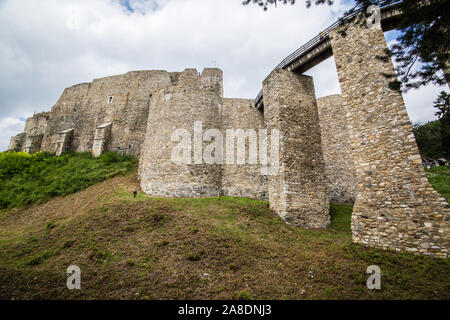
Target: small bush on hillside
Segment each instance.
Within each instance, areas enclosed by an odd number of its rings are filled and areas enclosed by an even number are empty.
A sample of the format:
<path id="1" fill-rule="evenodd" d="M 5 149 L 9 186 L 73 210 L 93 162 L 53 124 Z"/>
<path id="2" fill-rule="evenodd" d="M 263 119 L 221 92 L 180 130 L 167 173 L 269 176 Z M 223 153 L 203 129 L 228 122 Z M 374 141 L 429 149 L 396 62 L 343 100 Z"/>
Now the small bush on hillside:
<path id="1" fill-rule="evenodd" d="M 114 152 L 108 151 L 100 156 L 100 159 L 103 163 L 108 164 L 120 162 L 125 160 L 125 161 L 130 159 L 131 156 L 129 155 L 122 155 L 116 152 Z"/>
<path id="2" fill-rule="evenodd" d="M 39 152 L 34 154 L 30 154 L 23 152 L 4 152 L 0 154 L 0 179 L 5 179 L 23 171 L 33 172 L 37 170 L 40 163 L 44 162 L 46 163 L 58 161 L 62 160 L 52 156 L 50 153 Z"/>

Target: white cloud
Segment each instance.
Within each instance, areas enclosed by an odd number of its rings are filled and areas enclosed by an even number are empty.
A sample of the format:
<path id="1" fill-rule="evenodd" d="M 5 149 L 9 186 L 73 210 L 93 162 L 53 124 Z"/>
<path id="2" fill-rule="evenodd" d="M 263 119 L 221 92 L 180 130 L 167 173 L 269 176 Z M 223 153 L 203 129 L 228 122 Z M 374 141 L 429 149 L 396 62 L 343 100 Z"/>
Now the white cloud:
<path id="1" fill-rule="evenodd" d="M 318 98 L 334 94 L 341 94 L 341 91 L 338 78 L 334 57 L 329 58 L 313 68 L 304 73 L 313 77 L 316 95 L 316 98 Z"/>
<path id="2" fill-rule="evenodd" d="M 50 110 L 65 87 L 97 78 L 134 70 L 164 69 L 170 71 L 181 71 L 188 67 L 202 68 L 213 66 L 213 60 L 224 73 L 224 92 L 227 97 L 254 98 L 260 89 L 262 81 L 282 59 L 329 25 L 345 10 L 344 1 L 337 1 L 333 7 L 321 6 L 307 9 L 301 0 L 294 6 L 279 6 L 265 12 L 257 6 L 242 7 L 240 0 L 44 0 L 0 1 L 0 109 L 0 119 L 28 117 L 34 112 Z M 333 60 L 329 59 L 309 72 L 315 77 L 317 96 L 340 92 Z M 9 141 L 9 132 L 3 131 L 0 140 L 0 150 L 5 149 Z"/>

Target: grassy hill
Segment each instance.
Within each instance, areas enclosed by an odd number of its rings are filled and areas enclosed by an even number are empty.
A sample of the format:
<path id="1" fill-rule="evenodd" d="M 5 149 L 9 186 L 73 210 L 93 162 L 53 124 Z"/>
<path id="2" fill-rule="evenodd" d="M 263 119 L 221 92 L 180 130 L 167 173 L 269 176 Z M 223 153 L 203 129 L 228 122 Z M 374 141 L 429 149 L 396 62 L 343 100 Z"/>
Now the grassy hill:
<path id="1" fill-rule="evenodd" d="M 139 187 L 135 166 L 120 175 L 93 185 L 81 191 L 63 196 L 57 196 L 38 204 L 11 208 L 0 213 L 0 299 L 233 299 L 450 299 L 450 260 L 416 256 L 365 247 L 351 243 L 350 222 L 352 207 L 347 205 L 331 205 L 332 222 L 329 228 L 322 230 L 307 230 L 287 225 L 264 202 L 242 198 L 222 197 L 195 199 L 167 199 L 150 197 L 140 193 L 134 199 L 131 192 Z M 382 271 L 382 289 L 371 291 L 366 288 L 366 267 L 376 264 Z M 81 268 L 81 290 L 67 290 L 66 285 L 66 268 L 73 263 Z M 113 164 L 102 163 L 90 175 Z M 115 162 L 120 167 L 126 164 Z"/>
<path id="2" fill-rule="evenodd" d="M 426 170 L 426 175 L 429 181 L 432 185 L 435 190 L 437 191 L 450 203 L 450 166 L 441 166 L 439 167 L 434 167 L 430 169 Z"/>

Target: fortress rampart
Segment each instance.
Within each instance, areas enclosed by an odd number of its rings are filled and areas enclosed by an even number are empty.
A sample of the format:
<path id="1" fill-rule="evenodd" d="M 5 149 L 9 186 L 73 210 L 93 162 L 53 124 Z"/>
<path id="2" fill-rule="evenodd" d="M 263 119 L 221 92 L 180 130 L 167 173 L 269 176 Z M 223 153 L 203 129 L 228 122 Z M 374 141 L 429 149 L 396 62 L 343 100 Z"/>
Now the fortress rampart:
<path id="1" fill-rule="evenodd" d="M 23 132 L 11 138 L 9 149 L 31 152 L 42 150 L 59 154 L 68 150 L 92 152 L 95 157 L 108 150 L 125 152 L 139 157 L 139 174 L 142 190 L 148 194 L 171 197 L 197 197 L 227 195 L 269 200 L 270 206 L 287 223 L 307 228 L 324 228 L 330 223 L 329 202 L 355 202 L 351 225 L 353 241 L 361 244 L 440 257 L 448 257 L 450 229 L 450 206 L 431 186 L 426 178 L 402 96 L 389 88 L 387 79 L 381 74 L 394 72 L 392 63 L 376 59 L 387 47 L 381 24 L 369 29 L 359 22 L 347 25 L 344 34 L 336 27 L 319 43 L 328 45 L 326 53 L 334 55 L 342 94 L 316 99 L 312 78 L 295 71 L 294 67 L 274 69 L 263 83 L 263 89 L 256 106 L 252 100 L 223 98 L 223 72 L 216 68 L 206 68 L 200 74 L 194 68 L 179 72 L 155 71 L 138 71 L 94 80 L 67 88 L 49 112 L 39 113 L 28 119 Z M 278 130 L 279 134 L 279 165 L 271 172 L 264 171 L 261 163 L 250 164 L 250 150 L 256 148 L 254 135 Z M 173 162 L 173 154 L 182 139 L 187 139 L 182 154 L 186 162 Z M 245 147 L 245 161 L 231 164 L 228 159 L 237 157 L 239 143 Z M 239 128 L 246 138 L 234 140 Z M 222 152 L 210 146 L 226 146 Z M 322 60 L 321 52 L 316 50 L 315 54 Z M 180 129 L 185 135 L 178 135 Z"/>

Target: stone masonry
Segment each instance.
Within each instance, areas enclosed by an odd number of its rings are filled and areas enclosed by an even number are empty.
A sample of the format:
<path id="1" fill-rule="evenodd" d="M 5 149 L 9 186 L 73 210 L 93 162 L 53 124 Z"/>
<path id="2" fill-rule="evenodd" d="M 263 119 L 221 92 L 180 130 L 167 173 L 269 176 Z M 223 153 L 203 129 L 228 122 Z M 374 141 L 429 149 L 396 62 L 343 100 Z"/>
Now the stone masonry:
<path id="1" fill-rule="evenodd" d="M 247 135 L 245 142 L 245 148 L 246 152 L 245 157 L 246 161 L 242 164 L 227 164 L 225 161 L 222 166 L 222 191 L 223 195 L 249 197 L 262 200 L 268 200 L 267 181 L 267 176 L 261 173 L 261 167 L 258 162 L 255 164 L 249 164 L 249 157 L 248 153 L 251 147 L 250 140 Z M 236 130 L 241 129 L 245 131 L 249 129 L 254 130 L 256 134 L 259 134 L 259 130 L 265 128 L 263 116 L 253 105 L 253 100 L 245 99 L 235 99 L 223 98 L 222 121 L 222 131 L 224 134 L 224 139 L 230 138 L 231 132 L 226 130 Z M 239 141 L 235 139 L 234 157 L 237 157 L 237 150 Z M 224 157 L 227 157 L 227 150 L 224 150 Z"/>
<path id="2" fill-rule="evenodd" d="M 33 153 L 40 150 L 42 141 L 48 122 L 50 116 L 50 112 L 41 112 L 34 115 L 26 120 L 24 131 L 15 136 L 11 137 L 10 143 L 8 149 L 8 150 L 19 151 L 24 151 Z"/>
<path id="3" fill-rule="evenodd" d="M 222 72 L 216 68 L 214 74 L 206 68 L 200 76 L 196 69 L 187 69 L 186 71 L 171 77 L 171 85 L 165 88 L 153 93 L 149 109 L 147 126 L 140 164 L 141 187 L 147 194 L 172 197 L 187 197 L 220 196 L 221 171 L 220 164 L 210 164 L 203 162 L 203 151 L 209 143 L 203 140 L 202 132 L 196 133 L 193 129 L 197 122 L 201 126 L 200 131 L 211 129 L 220 129 L 221 125 L 222 93 Z M 179 142 L 173 140 L 172 135 L 176 129 L 186 130 L 190 135 L 189 145 L 191 149 L 190 156 L 190 163 L 174 163 L 171 158 L 172 150 Z M 196 148 L 194 140 L 200 141 L 200 149 Z M 196 153 L 198 157 L 196 161 L 194 157 Z"/>
<path id="4" fill-rule="evenodd" d="M 448 255 L 450 231 L 449 227 L 450 211 L 449 204 L 430 185 L 425 175 L 411 126 L 401 93 L 388 89 L 388 80 L 381 74 L 394 72 L 392 63 L 378 60 L 376 55 L 382 55 L 387 46 L 380 24 L 369 30 L 360 20 L 346 26 L 345 35 L 335 30 L 331 32 L 330 37 L 342 93 L 342 103 L 344 108 L 351 141 L 352 155 L 356 171 L 357 183 L 357 194 L 351 222 L 352 236 L 354 242 L 375 246 L 445 257 Z"/>
<path id="5" fill-rule="evenodd" d="M 330 223 L 328 193 L 322 152 L 319 120 L 312 78 L 308 76 L 298 75 L 286 70 L 275 69 L 263 82 L 264 102 L 264 118 L 268 130 L 276 129 L 280 130 L 280 164 L 278 174 L 268 176 L 269 182 L 268 186 L 270 206 L 288 223 L 308 228 L 324 228 Z"/>
<path id="6" fill-rule="evenodd" d="M 68 150 L 72 140 L 73 134 L 73 129 L 69 129 L 63 131 L 59 133 L 59 138 L 56 143 L 56 155 L 59 156 Z"/>
<path id="7" fill-rule="evenodd" d="M 353 162 L 350 143 L 346 121 L 341 99 L 341 95 L 333 95 L 317 99 L 317 103 L 319 115 L 322 141 L 322 149 L 324 160 L 329 196 L 330 201 L 336 203 L 354 203 L 356 195 L 356 175 Z"/>
<path id="8" fill-rule="evenodd" d="M 355 202 L 351 225 L 353 242 L 441 257 L 448 257 L 450 206 L 431 186 L 424 173 L 417 147 L 401 94 L 388 89 L 388 81 L 380 74 L 393 72 L 392 64 L 379 61 L 375 56 L 383 54 L 386 44 L 381 26 L 369 30 L 358 22 L 346 27 L 346 36 L 335 30 L 330 32 L 331 45 L 336 63 L 342 94 L 316 99 L 312 78 L 285 70 L 275 69 L 263 82 L 264 109 L 257 109 L 251 100 L 223 98 L 222 70 L 207 67 L 199 74 L 196 69 L 187 69 L 182 72 L 169 72 L 161 70 L 137 71 L 98 79 L 66 88 L 50 112 L 36 114 L 27 120 L 24 131 L 11 138 L 8 150 L 29 152 L 46 151 L 61 154 L 66 151 L 91 152 L 96 157 L 107 151 L 120 151 L 139 157 L 139 175 L 142 190 L 151 195 L 174 197 L 197 197 L 227 195 L 269 200 L 270 206 L 288 223 L 307 228 L 325 228 L 329 223 L 329 202 Z M 260 162 L 249 164 L 249 150 L 255 147 L 253 138 L 266 130 L 269 135 L 275 128 L 280 131 L 279 166 L 270 174 L 261 170 Z M 176 130 L 184 130 L 189 138 L 187 144 L 189 163 L 173 163 L 172 152 L 181 139 L 173 134 Z M 245 162 L 236 164 L 227 163 L 233 149 L 235 158 L 239 143 L 245 145 Z M 244 139 L 235 139 L 236 130 L 246 133 Z M 214 150 L 212 162 L 206 162 L 208 150 Z M 210 147 L 223 144 L 223 155 Z M 231 141 L 236 144 L 231 150 L 225 148 Z"/>
<path id="9" fill-rule="evenodd" d="M 215 68 L 205 68 L 200 75 L 195 69 L 187 69 L 182 72 L 169 72 L 160 70 L 146 71 L 133 71 L 125 74 L 96 79 L 89 83 L 82 83 L 66 88 L 50 112 L 38 113 L 27 119 L 24 132 L 12 137 L 8 150 L 33 152 L 40 151 L 54 152 L 59 155 L 67 151 L 90 152 L 97 157 L 103 152 L 120 150 L 140 157 L 139 174 L 143 190 L 151 194 L 178 197 L 210 196 L 223 195 L 240 196 L 268 200 L 267 177 L 261 173 L 258 165 L 241 164 L 229 165 L 225 162 L 221 164 L 192 164 L 184 166 L 171 164 L 169 153 L 173 144 L 170 136 L 175 128 L 182 128 L 192 132 L 195 122 L 202 122 L 202 130 L 219 129 L 223 134 L 223 143 L 227 139 L 226 130 L 249 129 L 259 130 L 265 128 L 262 114 L 254 106 L 252 100 L 223 98 L 223 72 Z M 202 141 L 202 149 L 212 142 Z M 245 148 L 248 152 L 249 141 L 245 140 Z"/>

